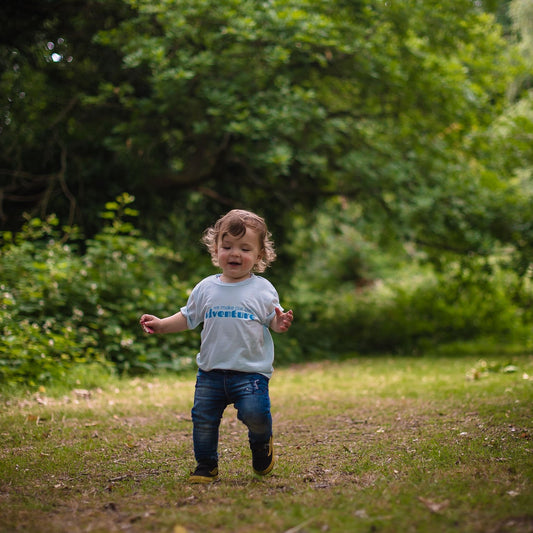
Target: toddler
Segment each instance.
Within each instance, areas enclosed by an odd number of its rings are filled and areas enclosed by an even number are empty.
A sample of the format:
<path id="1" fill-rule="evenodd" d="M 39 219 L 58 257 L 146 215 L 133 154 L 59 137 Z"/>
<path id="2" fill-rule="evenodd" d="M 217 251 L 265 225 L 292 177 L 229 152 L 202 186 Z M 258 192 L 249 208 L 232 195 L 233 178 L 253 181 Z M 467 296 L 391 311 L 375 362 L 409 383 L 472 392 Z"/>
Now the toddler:
<path id="1" fill-rule="evenodd" d="M 269 281 L 253 272 L 263 272 L 276 257 L 271 237 L 264 220 L 252 212 L 241 210 L 231 210 L 205 231 L 202 239 L 211 254 L 213 264 L 221 269 L 222 273 L 206 277 L 194 287 L 185 306 L 174 315 L 162 319 L 144 313 L 139 321 L 146 333 L 173 333 L 195 328 L 203 322 L 200 351 L 197 357 L 198 370 L 192 411 L 194 452 L 197 465 L 189 480 L 194 483 L 208 483 L 218 479 L 218 442 L 220 422 L 225 408 L 232 403 L 237 410 L 237 417 L 247 426 L 254 473 L 261 475 L 268 475 L 274 467 L 274 458 L 269 389 L 269 380 L 273 372 L 274 348 L 270 330 L 280 333 L 288 330 L 293 320 L 292 310 L 284 312 L 275 289 Z"/>

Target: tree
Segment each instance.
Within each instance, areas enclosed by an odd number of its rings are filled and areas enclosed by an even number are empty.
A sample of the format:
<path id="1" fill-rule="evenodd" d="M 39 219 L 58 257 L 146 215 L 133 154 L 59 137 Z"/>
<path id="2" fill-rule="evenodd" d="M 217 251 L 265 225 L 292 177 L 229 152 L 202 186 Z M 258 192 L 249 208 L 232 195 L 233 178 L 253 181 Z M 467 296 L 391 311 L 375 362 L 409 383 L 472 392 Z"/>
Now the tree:
<path id="1" fill-rule="evenodd" d="M 15 164 L 4 150 L 2 166 L 14 177 L 45 172 L 45 191 L 37 200 L 42 209 L 53 192 L 63 190 L 63 197 L 90 207 L 124 188 L 138 196 L 141 211 L 159 217 L 171 208 L 183 209 L 202 227 L 224 208 L 243 204 L 269 214 L 281 234 L 294 210 L 310 210 L 329 196 L 342 196 L 359 205 L 362 219 L 381 223 L 382 230 L 438 250 L 449 249 L 459 253 L 487 253 L 496 238 L 484 214 L 492 191 L 507 187 L 504 180 L 482 180 L 484 164 L 471 139 L 476 132 L 484 131 L 504 109 L 507 88 L 521 67 L 495 19 L 473 3 L 462 0 L 417 2 L 274 0 L 262 1 L 128 0 L 103 3 L 95 0 L 86 4 L 99 18 L 76 14 L 59 3 L 66 16 L 65 42 L 72 48 L 72 63 L 47 59 L 39 68 L 29 67 L 10 77 L 44 84 L 58 76 L 63 112 L 54 114 L 52 97 L 41 89 L 35 97 L 34 119 L 27 103 L 10 111 L 11 122 L 4 132 L 18 152 Z M 53 125 L 54 157 L 43 158 L 36 147 L 50 138 L 50 128 L 38 127 L 42 120 Z M 59 36 L 59 15 L 45 22 Z M 88 61 L 77 61 L 76 45 L 87 51 Z M 38 39 L 40 53 L 51 39 Z"/>
<path id="2" fill-rule="evenodd" d="M 521 55 L 526 67 L 519 70 L 508 89 L 509 101 L 500 114 L 487 129 L 472 136 L 472 147 L 476 154 L 476 159 L 485 162 L 482 170 L 484 182 L 498 183 L 497 193 L 486 199 L 485 217 L 492 232 L 500 242 L 512 244 L 512 267 L 522 275 L 531 276 L 531 266 L 533 262 L 533 223 L 530 216 L 533 191 L 533 90 L 533 4 L 525 0 L 511 0 L 509 12 L 511 17 L 513 30 Z"/>
<path id="3" fill-rule="evenodd" d="M 0 8 L 0 14 L 6 23 L 0 46 L 0 92 L 2 99 L 0 106 L 0 222 L 3 228 L 18 229 L 25 223 L 21 215 L 25 210 L 43 217 L 50 212 L 59 212 L 70 223 L 76 222 L 88 226 L 93 208 L 94 189 L 98 189 L 103 181 L 109 183 L 105 194 L 108 199 L 113 190 L 123 188 L 113 183 L 113 176 L 125 173 L 113 164 L 113 155 L 102 142 L 117 117 L 107 117 L 105 113 L 96 113 L 83 105 L 84 96 L 95 92 L 102 78 L 111 79 L 120 66 L 120 58 L 111 50 L 97 46 L 92 41 L 94 34 L 109 25 L 113 25 L 128 12 L 128 7 L 120 1 L 98 1 L 43 0 L 26 2 L 5 1 Z"/>

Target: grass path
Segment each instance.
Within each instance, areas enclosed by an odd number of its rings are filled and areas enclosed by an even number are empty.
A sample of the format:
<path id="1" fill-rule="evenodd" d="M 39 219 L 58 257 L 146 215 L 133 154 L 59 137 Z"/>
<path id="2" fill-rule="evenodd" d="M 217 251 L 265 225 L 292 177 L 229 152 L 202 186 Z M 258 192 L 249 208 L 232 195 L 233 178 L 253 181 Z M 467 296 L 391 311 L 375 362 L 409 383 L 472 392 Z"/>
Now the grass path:
<path id="1" fill-rule="evenodd" d="M 491 356 L 485 366 L 475 358 L 358 358 L 339 363 L 306 364 L 277 370 L 271 383 L 277 464 L 273 475 L 259 482 L 252 477 L 245 430 L 229 406 L 222 423 L 220 445 L 220 482 L 207 486 L 190 486 L 186 481 L 193 464 L 190 414 L 195 376 L 138 379 L 109 382 L 96 391 L 76 390 L 60 396 L 45 393 L 19 398 L 2 397 L 0 408 L 0 531 L 38 532 L 244 532 L 489 532 L 533 533 L 533 357 L 514 357 L 510 368 L 506 359 Z"/>

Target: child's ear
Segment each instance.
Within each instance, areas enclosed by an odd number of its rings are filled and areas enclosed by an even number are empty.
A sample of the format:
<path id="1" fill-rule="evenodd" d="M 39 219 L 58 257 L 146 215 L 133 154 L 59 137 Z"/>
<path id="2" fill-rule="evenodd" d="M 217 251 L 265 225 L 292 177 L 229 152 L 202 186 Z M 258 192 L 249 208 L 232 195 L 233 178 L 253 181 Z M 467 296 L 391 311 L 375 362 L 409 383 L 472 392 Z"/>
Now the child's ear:
<path id="1" fill-rule="evenodd" d="M 262 249 L 257 255 L 256 259 L 254 263 L 254 268 L 257 267 L 263 258 L 264 256 L 264 252 Z"/>

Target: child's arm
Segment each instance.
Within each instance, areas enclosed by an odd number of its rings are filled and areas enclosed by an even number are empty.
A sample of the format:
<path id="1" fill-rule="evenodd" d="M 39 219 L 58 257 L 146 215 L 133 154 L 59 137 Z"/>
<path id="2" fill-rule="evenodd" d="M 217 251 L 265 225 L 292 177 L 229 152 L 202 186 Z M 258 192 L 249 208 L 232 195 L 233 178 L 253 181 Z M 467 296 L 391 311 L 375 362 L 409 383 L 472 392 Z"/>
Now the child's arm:
<path id="1" fill-rule="evenodd" d="M 276 315 L 272 319 L 270 323 L 270 328 L 274 331 L 278 333 L 286 332 L 292 324 L 293 318 L 293 313 L 291 309 L 285 313 L 280 309 L 276 307 L 275 309 Z"/>
<path id="2" fill-rule="evenodd" d="M 140 320 L 141 326 L 146 333 L 157 333 L 161 334 L 166 333 L 176 333 L 188 329 L 187 320 L 185 316 L 180 311 L 174 315 L 161 319 L 149 314 L 143 314 Z"/>

